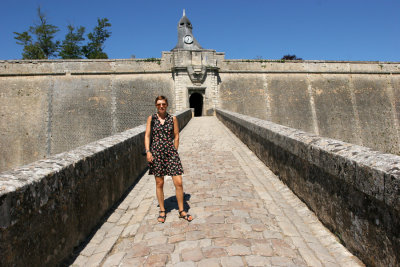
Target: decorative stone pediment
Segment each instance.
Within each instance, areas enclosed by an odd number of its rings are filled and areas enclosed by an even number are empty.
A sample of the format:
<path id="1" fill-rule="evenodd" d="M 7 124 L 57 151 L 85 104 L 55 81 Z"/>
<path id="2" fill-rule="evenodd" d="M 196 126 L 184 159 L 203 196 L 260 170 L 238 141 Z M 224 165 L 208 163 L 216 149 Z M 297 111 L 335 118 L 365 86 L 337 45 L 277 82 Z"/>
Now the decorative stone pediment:
<path id="1" fill-rule="evenodd" d="M 195 66 L 191 65 L 186 67 L 191 81 L 196 84 L 203 83 L 205 79 L 207 70 L 206 66 Z"/>

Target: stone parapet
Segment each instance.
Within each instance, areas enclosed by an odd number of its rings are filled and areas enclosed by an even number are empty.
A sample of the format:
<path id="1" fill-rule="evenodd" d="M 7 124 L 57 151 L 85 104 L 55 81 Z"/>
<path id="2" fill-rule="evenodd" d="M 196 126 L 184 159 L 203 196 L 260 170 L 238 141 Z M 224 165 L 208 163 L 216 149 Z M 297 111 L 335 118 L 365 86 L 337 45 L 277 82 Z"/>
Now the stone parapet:
<path id="1" fill-rule="evenodd" d="M 86 59 L 62 60 L 0 60 L 0 77 L 27 76 L 52 76 L 75 75 L 99 75 L 122 74 L 167 73 L 171 73 L 171 62 L 170 55 L 166 54 L 161 58 L 129 59 L 102 59 L 98 60 Z"/>
<path id="2" fill-rule="evenodd" d="M 324 73 L 337 74 L 400 74 L 400 62 L 381 62 L 377 61 L 373 62 L 361 61 L 332 61 L 310 60 L 289 61 L 285 60 L 241 60 L 227 59 L 225 60 L 220 60 L 218 65 L 221 73 L 289 73 L 293 74 L 297 73 L 322 74 Z"/>
<path id="3" fill-rule="evenodd" d="M 140 154 L 144 149 L 144 138 L 145 124 L 75 149 L 71 151 L 58 154 L 11 171 L 7 171 L 0 174 L 0 266 L 55 266 L 71 254 L 74 248 L 84 241 L 106 213 L 142 175 L 147 167 L 146 158 Z M 188 109 L 176 114 L 181 130 L 192 117 L 192 110 Z"/>
<path id="4" fill-rule="evenodd" d="M 400 157 L 392 154 L 384 154 L 368 148 L 312 134 L 266 121 L 232 112 L 217 109 L 216 113 L 219 119 L 229 128 L 284 182 L 314 211 L 319 218 L 350 250 L 361 258 L 368 266 L 396 266 L 400 264 L 400 191 Z"/>

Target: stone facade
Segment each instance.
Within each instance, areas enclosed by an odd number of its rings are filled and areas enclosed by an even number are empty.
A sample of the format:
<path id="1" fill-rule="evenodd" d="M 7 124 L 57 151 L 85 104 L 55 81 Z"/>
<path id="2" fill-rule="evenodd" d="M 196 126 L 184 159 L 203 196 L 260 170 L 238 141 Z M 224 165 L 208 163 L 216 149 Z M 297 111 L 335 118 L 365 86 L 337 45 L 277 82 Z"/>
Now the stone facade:
<path id="1" fill-rule="evenodd" d="M 0 131 L 4 133 L 0 139 L 0 171 L 8 169 L 59 153 L 142 124 L 147 116 L 155 111 L 153 101 L 157 95 L 162 94 L 168 96 L 171 112 L 179 111 L 190 107 L 191 96 L 201 100 L 201 115 L 214 115 L 214 108 L 221 108 L 317 134 L 372 148 L 383 152 L 400 154 L 399 108 L 400 104 L 400 63 L 303 61 L 295 62 L 245 60 L 225 60 L 225 55 L 214 50 L 177 50 L 162 53 L 161 59 L 99 60 L 6 61 L 0 62 Z"/>
<path id="2" fill-rule="evenodd" d="M 169 65 L 162 60 L 153 61 L 133 60 L 111 60 L 103 61 L 78 60 L 74 61 L 39 61 L 5 62 L 1 63 L 0 90 L 1 94 L 0 103 L 0 131 L 4 133 L 0 139 L 0 148 L 4 151 L 0 155 L 0 171 L 8 169 L 72 149 L 142 124 L 146 121 L 146 117 L 155 111 L 154 102 L 155 97 L 161 94 L 167 96 L 170 100 L 170 112 L 175 113 L 173 81 Z"/>
<path id="3" fill-rule="evenodd" d="M 221 82 L 219 86 L 220 107 L 235 112 L 268 120 L 283 125 L 320 135 L 372 148 L 383 152 L 396 154 L 400 153 L 399 117 L 400 93 L 400 63 L 301 61 L 292 62 L 274 61 L 240 60 L 224 60 L 219 65 L 219 73 Z"/>
<path id="4" fill-rule="evenodd" d="M 218 75 L 217 56 L 223 57 L 222 53 L 217 54 L 215 50 L 176 50 L 171 52 L 173 60 L 172 74 L 174 78 L 175 100 L 176 106 L 176 110 L 181 110 L 190 107 L 189 100 L 193 93 L 199 93 L 203 98 L 203 110 L 202 115 L 212 115 L 215 108 L 219 106 Z"/>

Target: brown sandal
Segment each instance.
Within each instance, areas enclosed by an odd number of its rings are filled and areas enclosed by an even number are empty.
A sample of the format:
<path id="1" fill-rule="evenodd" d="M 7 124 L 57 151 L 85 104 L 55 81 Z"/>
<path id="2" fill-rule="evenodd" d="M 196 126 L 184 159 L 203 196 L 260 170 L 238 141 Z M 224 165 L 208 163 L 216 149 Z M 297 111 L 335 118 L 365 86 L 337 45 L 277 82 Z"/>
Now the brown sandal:
<path id="1" fill-rule="evenodd" d="M 182 215 L 182 212 L 184 212 L 184 210 L 180 211 L 179 212 L 179 218 L 181 218 L 187 220 L 189 222 L 191 222 L 193 219 L 191 215 L 190 214 Z M 189 219 L 190 218 L 192 219 Z"/>
<path id="2" fill-rule="evenodd" d="M 166 221 L 166 211 L 162 211 L 160 209 L 159 214 L 158 219 L 157 217 L 158 222 L 163 223 Z M 161 213 L 164 212 L 165 215 L 163 216 L 161 216 Z"/>

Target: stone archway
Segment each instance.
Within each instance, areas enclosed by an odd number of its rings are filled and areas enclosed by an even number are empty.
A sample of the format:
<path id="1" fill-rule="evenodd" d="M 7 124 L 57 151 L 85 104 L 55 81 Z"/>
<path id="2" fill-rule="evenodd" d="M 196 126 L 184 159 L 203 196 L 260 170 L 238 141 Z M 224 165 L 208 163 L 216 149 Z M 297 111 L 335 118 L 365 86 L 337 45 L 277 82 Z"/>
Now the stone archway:
<path id="1" fill-rule="evenodd" d="M 202 116 L 203 112 L 203 98 L 202 94 L 195 92 L 190 95 L 189 100 L 190 108 L 194 108 L 194 116 Z"/>

